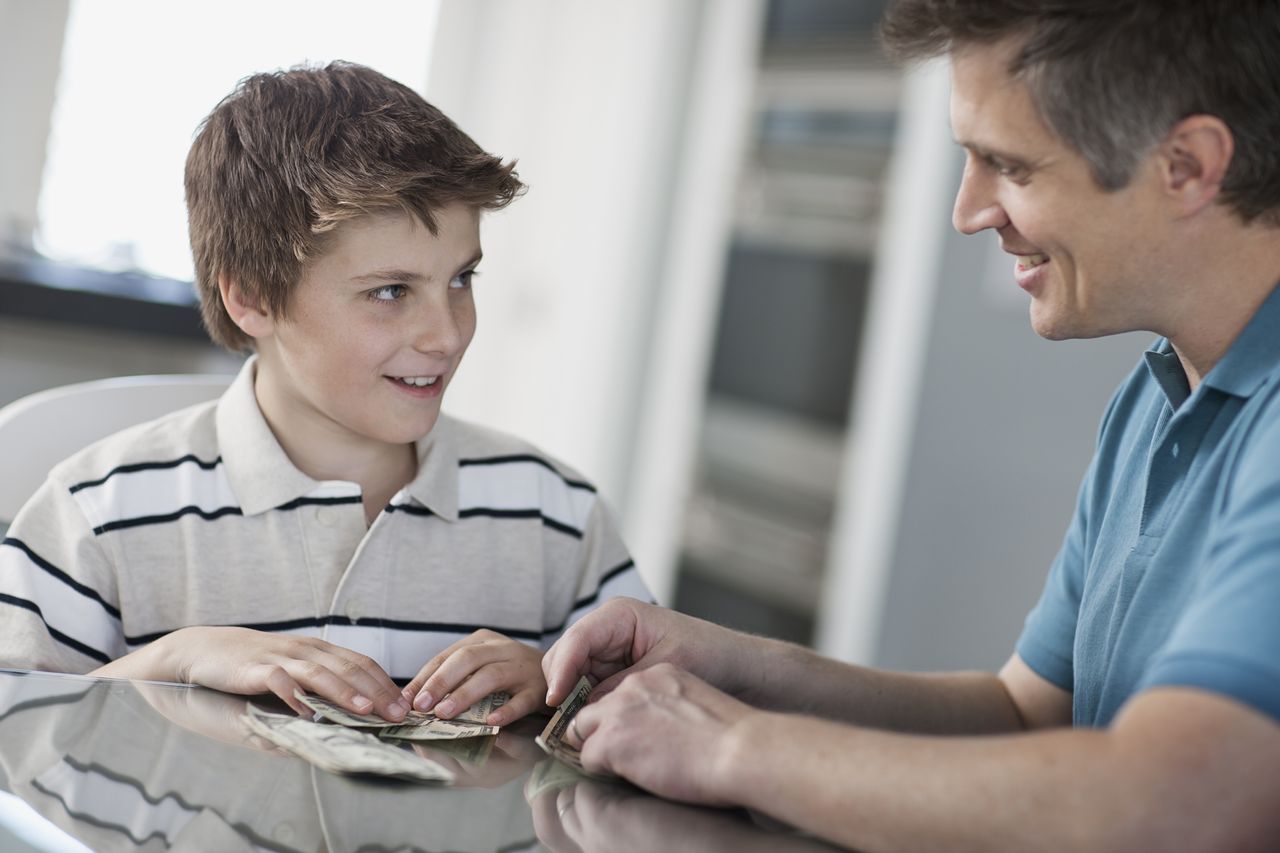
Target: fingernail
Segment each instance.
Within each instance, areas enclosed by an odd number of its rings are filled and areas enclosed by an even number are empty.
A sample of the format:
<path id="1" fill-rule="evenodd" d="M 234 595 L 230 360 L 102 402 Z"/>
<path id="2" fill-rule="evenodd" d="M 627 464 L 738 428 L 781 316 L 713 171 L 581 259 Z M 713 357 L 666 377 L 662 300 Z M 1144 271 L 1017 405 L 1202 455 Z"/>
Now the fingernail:
<path id="1" fill-rule="evenodd" d="M 406 715 L 409 709 L 408 705 L 403 701 L 398 700 L 390 706 L 389 710 L 393 716 L 402 717 Z"/>
<path id="2" fill-rule="evenodd" d="M 421 692 L 413 702 L 415 708 L 420 711 L 425 712 L 430 709 L 434 701 L 433 697 L 428 692 Z"/>
<path id="3" fill-rule="evenodd" d="M 436 712 L 438 716 L 447 717 L 453 715 L 455 702 L 449 698 L 437 705 Z"/>
<path id="4" fill-rule="evenodd" d="M 364 710 L 370 707 L 372 704 L 371 700 L 361 695 L 355 695 L 352 699 L 352 703 L 356 708 Z"/>

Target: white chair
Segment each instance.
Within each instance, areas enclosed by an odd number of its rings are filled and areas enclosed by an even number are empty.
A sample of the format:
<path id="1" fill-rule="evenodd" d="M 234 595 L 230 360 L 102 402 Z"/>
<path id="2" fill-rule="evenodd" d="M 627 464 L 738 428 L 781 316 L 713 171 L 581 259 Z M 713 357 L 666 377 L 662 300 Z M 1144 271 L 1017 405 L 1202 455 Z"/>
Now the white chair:
<path id="1" fill-rule="evenodd" d="M 10 524 L 21 507 L 38 488 L 54 465 L 91 443 L 117 431 L 197 403 L 218 398 L 234 377 L 215 375 L 150 375 L 112 378 L 67 385 L 31 394 L 0 408 L 0 530 Z"/>

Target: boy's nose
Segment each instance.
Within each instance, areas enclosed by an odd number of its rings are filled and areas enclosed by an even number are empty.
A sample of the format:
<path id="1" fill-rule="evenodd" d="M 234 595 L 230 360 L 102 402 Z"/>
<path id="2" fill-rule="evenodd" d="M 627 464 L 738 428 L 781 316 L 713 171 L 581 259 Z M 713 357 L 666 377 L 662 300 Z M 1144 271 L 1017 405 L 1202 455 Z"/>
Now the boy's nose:
<path id="1" fill-rule="evenodd" d="M 465 346 L 469 337 L 465 329 L 467 323 L 465 318 L 457 316 L 447 305 L 440 309 L 424 312 L 414 333 L 413 348 L 422 353 L 454 356 Z"/>

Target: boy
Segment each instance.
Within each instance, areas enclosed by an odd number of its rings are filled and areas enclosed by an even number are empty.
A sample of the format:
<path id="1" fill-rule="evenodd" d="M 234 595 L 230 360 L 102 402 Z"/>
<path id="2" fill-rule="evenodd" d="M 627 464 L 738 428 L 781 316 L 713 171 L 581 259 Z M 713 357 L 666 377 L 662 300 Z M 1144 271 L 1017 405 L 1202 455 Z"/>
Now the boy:
<path id="1" fill-rule="evenodd" d="M 411 706 L 450 717 L 494 690 L 512 695 L 488 720 L 502 726 L 542 705 L 541 651 L 571 622 L 609 596 L 648 595 L 593 487 L 520 441 L 441 416 L 439 403 L 475 331 L 471 286 L 480 258 L 479 212 L 504 207 L 524 189 L 510 165 L 486 153 L 419 95 L 367 68 L 341 62 L 249 77 L 206 118 L 189 152 L 185 179 L 192 245 L 205 325 L 215 342 L 254 353 L 220 401 L 187 409 L 100 441 L 58 466 L 16 519 L 0 551 L 0 629 L 3 665 L 205 685 L 233 693 L 274 693 L 301 712 L 294 689 L 318 693 L 356 711 L 400 720 Z"/>

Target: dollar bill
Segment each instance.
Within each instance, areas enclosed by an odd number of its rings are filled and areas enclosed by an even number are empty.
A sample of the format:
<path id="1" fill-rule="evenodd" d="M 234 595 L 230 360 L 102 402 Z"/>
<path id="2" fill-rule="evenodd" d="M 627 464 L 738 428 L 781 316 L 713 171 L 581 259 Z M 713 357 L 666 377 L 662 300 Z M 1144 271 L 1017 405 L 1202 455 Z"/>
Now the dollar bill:
<path id="1" fill-rule="evenodd" d="M 289 714 L 273 714 L 250 704 L 243 719 L 249 729 L 262 738 L 290 753 L 326 771 L 341 774 L 367 774 L 418 781 L 451 783 L 454 779 L 453 773 L 443 766 L 381 740 L 369 733 L 354 728 L 318 723 Z"/>
<path id="2" fill-rule="evenodd" d="M 316 714 L 316 719 L 324 719 L 349 727 L 376 730 L 384 737 L 412 740 L 449 740 L 461 738 L 489 736 L 497 733 L 500 728 L 483 723 L 490 713 L 510 699 L 506 693 L 492 693 L 452 719 L 442 720 L 432 713 L 410 710 L 404 721 L 394 722 L 372 714 L 355 714 L 324 698 L 295 691 L 295 697 Z"/>
<path id="3" fill-rule="evenodd" d="M 536 743 L 548 754 L 579 772 L 597 778 L 605 778 L 594 774 L 590 774 L 583 769 L 580 753 L 578 749 L 564 742 L 563 738 L 578 711 L 588 702 L 592 688 L 590 683 L 584 676 L 558 708 L 540 735 L 535 738 Z"/>

